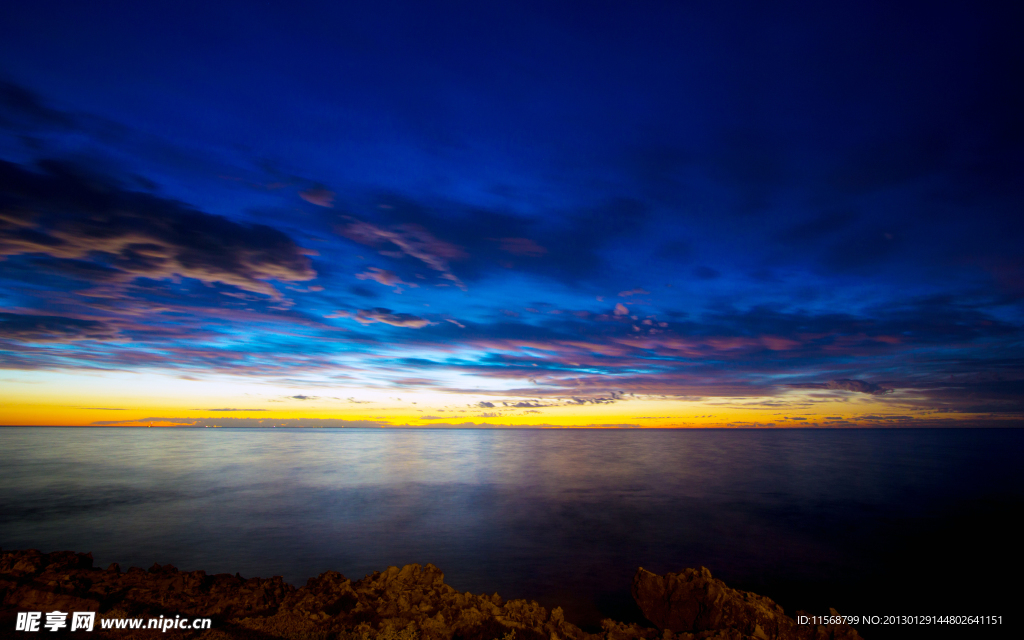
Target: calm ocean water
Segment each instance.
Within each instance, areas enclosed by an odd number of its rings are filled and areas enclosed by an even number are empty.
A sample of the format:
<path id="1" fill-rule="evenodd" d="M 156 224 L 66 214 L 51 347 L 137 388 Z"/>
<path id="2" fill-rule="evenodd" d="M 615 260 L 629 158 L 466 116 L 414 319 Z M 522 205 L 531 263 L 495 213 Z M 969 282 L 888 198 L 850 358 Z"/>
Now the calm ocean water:
<path id="1" fill-rule="evenodd" d="M 788 609 L 857 614 L 993 614 L 1016 619 L 1018 586 L 1007 593 L 1001 585 L 1006 576 L 1018 581 L 1023 564 L 1019 524 L 1024 518 L 1024 430 L 743 430 L 641 431 L 0 428 L 0 544 L 3 548 L 92 551 L 98 566 L 171 563 L 182 569 L 283 577 L 296 584 L 329 569 L 354 579 L 391 565 L 434 562 L 456 589 L 535 599 L 547 606 L 563 605 L 570 620 L 593 627 L 601 617 L 637 618 L 628 590 L 638 565 L 660 573 L 703 564 L 732 586 L 767 594 Z M 896 637 L 891 630 L 860 628 L 867 638 Z"/>

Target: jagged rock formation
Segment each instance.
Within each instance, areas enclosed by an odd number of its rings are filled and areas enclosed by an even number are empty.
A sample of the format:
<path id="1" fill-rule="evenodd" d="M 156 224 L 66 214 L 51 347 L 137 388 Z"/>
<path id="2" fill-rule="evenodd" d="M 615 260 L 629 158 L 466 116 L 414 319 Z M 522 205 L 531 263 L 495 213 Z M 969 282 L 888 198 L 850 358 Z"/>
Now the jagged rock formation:
<path id="1" fill-rule="evenodd" d="M 753 593 L 740 591 L 728 587 L 720 580 L 714 579 L 708 569 L 703 567 L 667 574 L 663 577 L 640 568 L 632 581 L 632 595 L 646 617 L 658 627 L 678 633 L 698 633 L 721 629 L 734 629 L 747 636 L 768 640 L 798 638 L 815 639 L 852 640 L 859 637 L 855 630 L 845 625 L 829 625 L 818 628 L 799 624 L 792 618 L 785 615 L 783 609 L 770 599 Z M 830 615 L 839 616 L 833 608 Z"/>
<path id="2" fill-rule="evenodd" d="M 645 614 L 658 628 L 604 620 L 601 633 L 588 633 L 566 621 L 560 607 L 550 611 L 533 602 L 460 592 L 443 583 L 443 573 L 433 565 L 392 567 L 354 582 L 335 572 L 325 572 L 298 589 L 277 577 L 266 579 L 179 571 L 171 565 L 154 565 L 148 571 L 134 567 L 123 573 L 115 563 L 105 570 L 92 567 L 92 555 L 66 551 L 47 554 L 32 550 L 3 552 L 0 557 L 0 636 L 27 638 L 35 634 L 14 631 L 18 611 L 96 611 L 98 619 L 183 616 L 213 618 L 212 629 L 199 631 L 168 631 L 172 636 L 213 640 L 241 639 L 366 640 L 741 640 L 858 640 L 857 631 L 845 626 L 800 626 L 768 598 L 731 589 L 704 569 L 689 569 L 662 577 L 640 569 L 633 582 L 633 594 Z M 95 630 L 84 637 L 137 638 L 168 637 L 156 630 L 102 630 L 98 621 Z"/>

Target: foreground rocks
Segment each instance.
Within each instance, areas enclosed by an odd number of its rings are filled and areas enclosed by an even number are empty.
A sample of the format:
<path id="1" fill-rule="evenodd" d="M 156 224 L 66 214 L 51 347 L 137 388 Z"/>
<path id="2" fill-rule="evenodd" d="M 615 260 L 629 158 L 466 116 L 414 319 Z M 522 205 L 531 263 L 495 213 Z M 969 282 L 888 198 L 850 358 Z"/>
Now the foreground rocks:
<path id="1" fill-rule="evenodd" d="M 97 611 L 94 632 L 75 631 L 87 638 L 115 637 L 120 639 L 168 637 L 157 630 L 101 629 L 101 619 L 136 618 L 212 618 L 212 629 L 166 632 L 180 638 L 270 640 L 276 638 L 311 640 L 733 640 L 858 640 L 858 632 L 847 626 L 800 626 L 769 598 L 731 589 L 704 568 L 659 576 L 640 568 L 633 582 L 633 594 L 642 611 L 657 628 L 603 620 L 601 633 L 588 633 L 566 621 L 560 607 L 550 611 L 533 602 L 460 592 L 443 583 L 443 573 L 433 565 L 392 567 L 354 582 L 335 572 L 325 572 L 298 589 L 277 577 L 265 579 L 226 574 L 208 575 L 204 571 L 182 572 L 170 565 L 154 565 L 148 571 L 134 567 L 123 573 L 116 564 L 104 569 L 94 568 L 91 554 L 29 551 L 0 552 L 0 637 L 35 637 L 34 633 L 14 631 L 18 611 Z M 43 628 L 44 637 L 55 635 Z"/>
<path id="2" fill-rule="evenodd" d="M 633 579 L 632 594 L 645 616 L 659 628 L 678 633 L 697 633 L 723 629 L 737 630 L 745 637 L 754 637 L 763 639 L 814 638 L 852 639 L 860 637 L 856 631 L 844 624 L 817 628 L 798 624 L 794 619 L 785 615 L 781 607 L 766 597 L 729 588 L 721 581 L 713 578 L 709 570 L 702 567 L 667 574 L 663 577 L 640 568 Z M 833 608 L 829 613 L 834 617 L 839 615 Z"/>

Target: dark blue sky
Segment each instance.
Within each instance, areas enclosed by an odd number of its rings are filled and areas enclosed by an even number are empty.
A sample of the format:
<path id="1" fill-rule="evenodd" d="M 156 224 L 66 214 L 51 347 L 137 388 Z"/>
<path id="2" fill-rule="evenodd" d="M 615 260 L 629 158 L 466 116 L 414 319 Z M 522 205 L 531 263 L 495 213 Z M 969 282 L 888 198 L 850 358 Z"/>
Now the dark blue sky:
<path id="1" fill-rule="evenodd" d="M 1019 424 L 1024 411 L 1024 57 L 1022 9 L 1014 3 L 392 3 L 32 3 L 6 7 L 0 31 L 0 352 L 5 399 L 32 397 L 1 418 L 6 423 L 86 422 L 118 416 L 193 419 L 214 408 L 281 416 L 376 420 L 385 423 L 447 419 L 508 424 L 785 424 L 786 419 L 827 424 Z M 97 375 L 108 385 L 99 408 L 55 400 L 70 385 L 95 394 Z M 201 395 L 160 380 L 206 381 Z"/>

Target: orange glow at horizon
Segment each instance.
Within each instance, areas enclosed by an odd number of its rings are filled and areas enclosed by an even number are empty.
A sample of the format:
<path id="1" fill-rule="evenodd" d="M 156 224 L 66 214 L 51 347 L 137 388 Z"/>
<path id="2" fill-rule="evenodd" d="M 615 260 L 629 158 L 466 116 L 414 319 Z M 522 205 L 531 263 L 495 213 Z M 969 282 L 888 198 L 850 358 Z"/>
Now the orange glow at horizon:
<path id="1" fill-rule="evenodd" d="M 622 398 L 582 404 L 577 400 L 541 396 L 525 397 L 493 394 L 456 394 L 414 389 L 330 388 L 312 383 L 304 388 L 248 379 L 195 380 L 161 375 L 111 373 L 85 377 L 69 373 L 32 372 L 18 379 L 5 378 L 0 386 L 0 424 L 14 426 L 272 426 L 273 422 L 338 420 L 354 423 L 335 426 L 428 427 L 435 426 L 552 427 L 561 428 L 628 427 L 632 428 L 825 427 L 890 426 L 943 423 L 942 417 L 912 408 L 910 402 L 895 416 L 890 397 L 886 403 L 873 395 L 850 393 L 839 399 L 823 399 L 800 389 L 769 397 L 683 399 L 625 394 Z M 958 415 L 958 419 L 981 417 Z"/>

